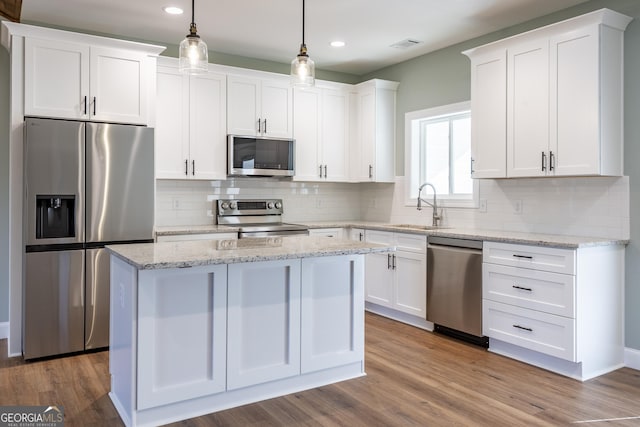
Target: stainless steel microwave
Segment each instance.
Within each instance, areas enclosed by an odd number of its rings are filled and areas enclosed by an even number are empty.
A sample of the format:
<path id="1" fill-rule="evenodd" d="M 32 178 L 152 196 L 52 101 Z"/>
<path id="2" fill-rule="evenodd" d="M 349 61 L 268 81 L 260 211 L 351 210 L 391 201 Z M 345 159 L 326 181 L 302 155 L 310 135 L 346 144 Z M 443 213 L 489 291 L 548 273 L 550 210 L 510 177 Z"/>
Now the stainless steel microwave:
<path id="1" fill-rule="evenodd" d="M 294 139 L 232 135 L 228 135 L 228 176 L 277 176 L 282 177 L 293 176 L 295 172 L 294 163 L 295 158 Z"/>

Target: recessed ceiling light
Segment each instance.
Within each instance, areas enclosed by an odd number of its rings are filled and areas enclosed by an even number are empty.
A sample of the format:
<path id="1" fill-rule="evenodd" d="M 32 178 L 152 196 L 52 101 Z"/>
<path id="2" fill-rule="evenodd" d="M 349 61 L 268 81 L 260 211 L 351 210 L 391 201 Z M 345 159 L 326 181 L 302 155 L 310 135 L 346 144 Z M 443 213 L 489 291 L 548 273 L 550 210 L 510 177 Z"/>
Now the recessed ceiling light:
<path id="1" fill-rule="evenodd" d="M 345 42 L 343 41 L 333 41 L 329 44 L 333 47 L 343 47 L 345 46 Z"/>
<path id="2" fill-rule="evenodd" d="M 166 13 L 174 15 L 178 15 L 183 14 L 183 9 L 173 6 L 167 6 L 169 7 L 164 7 L 163 9 Z"/>

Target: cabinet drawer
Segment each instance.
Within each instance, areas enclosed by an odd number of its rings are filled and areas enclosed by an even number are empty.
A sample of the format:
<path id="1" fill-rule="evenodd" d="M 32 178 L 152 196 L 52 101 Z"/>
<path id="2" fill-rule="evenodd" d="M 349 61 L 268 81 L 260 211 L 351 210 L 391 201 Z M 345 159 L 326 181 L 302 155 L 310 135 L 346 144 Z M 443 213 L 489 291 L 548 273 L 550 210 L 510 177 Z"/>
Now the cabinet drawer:
<path id="1" fill-rule="evenodd" d="M 420 235 L 408 234 L 404 234 L 396 233 L 396 244 L 397 250 L 410 251 L 408 252 L 426 253 L 427 241 L 426 236 Z"/>
<path id="2" fill-rule="evenodd" d="M 552 273 L 544 271 L 534 270 L 484 263 L 483 268 L 483 297 L 486 299 L 571 318 L 575 318 L 575 276 L 566 274 Z"/>
<path id="3" fill-rule="evenodd" d="M 204 240 L 230 240 L 237 239 L 238 236 L 237 233 L 198 233 L 196 234 L 186 234 L 164 235 L 160 235 L 156 237 L 156 242 L 172 242 L 181 241 Z"/>
<path id="4" fill-rule="evenodd" d="M 576 362 L 575 327 L 575 320 L 568 318 L 517 307 L 484 299 L 483 304 L 483 334 L 487 336 L 525 348 L 570 361 Z"/>
<path id="5" fill-rule="evenodd" d="M 484 242 L 483 262 L 539 270 L 568 274 L 575 274 L 575 251 L 570 249 L 564 249 L 544 247 L 510 244 L 491 242 Z"/>

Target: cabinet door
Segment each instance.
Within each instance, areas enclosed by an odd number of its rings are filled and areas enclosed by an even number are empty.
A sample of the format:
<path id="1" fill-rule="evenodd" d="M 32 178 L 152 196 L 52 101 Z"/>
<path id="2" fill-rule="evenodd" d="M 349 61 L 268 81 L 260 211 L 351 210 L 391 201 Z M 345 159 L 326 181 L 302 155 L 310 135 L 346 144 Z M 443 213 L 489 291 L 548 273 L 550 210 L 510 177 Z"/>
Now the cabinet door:
<path id="1" fill-rule="evenodd" d="M 350 228 L 349 231 L 349 238 L 352 240 L 361 241 L 365 241 L 365 231 L 364 229 L 356 228 Z"/>
<path id="2" fill-rule="evenodd" d="M 160 66 L 157 73 L 156 119 L 155 136 L 155 170 L 156 178 L 163 179 L 187 179 L 189 171 L 189 76 L 180 73 L 177 68 Z"/>
<path id="3" fill-rule="evenodd" d="M 325 180 L 335 182 L 345 182 L 349 180 L 349 173 L 348 169 L 349 155 L 349 94 L 345 92 L 334 90 L 324 89 L 322 96 L 322 112 L 321 116 L 322 128 L 322 142 L 321 146 L 322 152 L 322 162 L 324 165 Z"/>
<path id="4" fill-rule="evenodd" d="M 375 145 L 376 141 L 375 122 L 375 111 L 376 105 L 375 92 L 375 88 L 364 88 L 358 94 L 358 145 L 359 149 L 358 153 L 360 158 L 359 165 L 359 169 L 355 180 L 363 182 L 374 181 L 375 167 Z"/>
<path id="5" fill-rule="evenodd" d="M 253 136 L 258 135 L 258 121 L 260 117 L 259 107 L 261 94 L 260 89 L 260 81 L 257 79 L 253 79 L 237 76 L 228 76 L 227 83 L 227 133 L 229 134 Z"/>
<path id="6" fill-rule="evenodd" d="M 506 141 L 507 75 L 506 50 L 501 50 L 472 58 L 471 67 L 471 99 L 472 119 L 471 124 L 472 178 L 506 178 Z"/>
<path id="7" fill-rule="evenodd" d="M 25 38 L 25 76 L 24 89 L 25 115 L 73 119 L 88 119 L 89 97 L 89 63 L 90 51 L 88 46 L 63 42 L 31 38 Z"/>
<path id="8" fill-rule="evenodd" d="M 300 275 L 301 259 L 293 260 L 234 264 L 228 265 L 228 350 L 227 389 L 231 390 L 300 374 Z"/>
<path id="9" fill-rule="evenodd" d="M 302 331 L 309 331 L 301 336 L 301 372 L 306 373 L 356 362 L 364 360 L 364 256 L 359 255 L 332 257 L 308 258 L 302 259 L 302 288 L 301 317 Z"/>
<path id="10" fill-rule="evenodd" d="M 403 251 L 398 251 L 394 254 L 393 267 L 395 270 L 395 277 L 394 308 L 403 312 L 426 319 L 426 253 L 418 253 Z"/>
<path id="11" fill-rule="evenodd" d="M 92 119 L 102 121 L 137 124 L 147 124 L 147 83 L 145 79 L 148 72 L 148 62 L 146 56 L 134 52 L 98 47 L 92 47 L 90 65 L 90 114 Z"/>
<path id="12" fill-rule="evenodd" d="M 549 137 L 549 58 L 548 39 L 543 39 L 535 42 L 519 45 L 509 49 L 507 67 L 508 71 L 507 82 L 508 103 L 507 108 L 507 176 L 511 177 L 526 176 L 543 176 L 547 174 L 549 165 L 548 151 Z"/>
<path id="13" fill-rule="evenodd" d="M 226 328 L 227 274 L 225 265 L 218 265 L 185 269 L 163 270 L 146 270 L 139 273 L 138 300 L 137 409 L 145 409 L 173 402 L 195 398 L 225 391 L 226 385 Z"/>
<path id="14" fill-rule="evenodd" d="M 369 302 L 388 307 L 392 307 L 393 303 L 393 285 L 394 273 L 392 269 L 392 253 L 374 253 L 366 255 L 365 268 L 365 300 Z M 394 233 L 368 230 L 366 234 L 366 241 L 368 242 L 392 245 L 394 241 Z"/>
<path id="15" fill-rule="evenodd" d="M 555 170 L 553 172 L 557 175 L 587 175 L 600 173 L 600 140 L 601 136 L 600 127 L 599 54 L 598 27 L 594 26 L 580 31 L 576 31 L 552 38 L 550 47 L 551 51 L 551 79 L 550 134 L 550 149 L 553 153 Z"/>
<path id="16" fill-rule="evenodd" d="M 292 138 L 293 134 L 293 124 L 292 91 L 289 82 L 267 80 L 263 80 L 261 84 L 261 112 L 260 116 L 263 120 L 262 127 L 262 135 L 272 137 Z"/>
<path id="17" fill-rule="evenodd" d="M 321 98 L 321 89 L 294 89 L 294 103 L 296 107 L 296 113 L 294 117 L 294 131 L 296 163 L 295 180 L 306 181 L 318 181 L 323 180 L 323 171 L 319 155 L 321 140 L 320 120 Z"/>
<path id="18" fill-rule="evenodd" d="M 191 77 L 189 95 L 189 120 L 190 136 L 189 140 L 190 164 L 191 169 L 190 176 L 196 179 L 209 179 L 213 180 L 226 179 L 226 78 L 224 74 L 210 72 L 206 74 Z"/>

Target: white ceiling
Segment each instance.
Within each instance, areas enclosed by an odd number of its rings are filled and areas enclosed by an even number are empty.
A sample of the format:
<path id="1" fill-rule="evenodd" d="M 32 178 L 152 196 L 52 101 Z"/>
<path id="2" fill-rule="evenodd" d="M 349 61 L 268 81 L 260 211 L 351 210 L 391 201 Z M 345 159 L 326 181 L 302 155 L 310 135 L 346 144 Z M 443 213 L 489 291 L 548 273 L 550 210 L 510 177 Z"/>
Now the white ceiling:
<path id="1" fill-rule="evenodd" d="M 306 0 L 306 43 L 317 68 L 360 75 L 457 43 L 585 2 L 587 0 Z M 297 54 L 302 36 L 302 0 L 198 0 L 195 4 L 195 17 L 198 33 L 213 51 L 285 63 L 290 62 Z M 191 2 L 187 0 L 23 0 L 21 20 L 37 22 L 177 46 L 187 33 L 191 19 Z M 406 39 L 414 39 L 424 42 L 405 50 L 389 47 L 395 43 Z M 166 14 L 161 8 L 174 4 L 184 9 L 184 15 L 173 16 Z M 329 43 L 336 39 L 345 40 L 346 46 L 340 49 L 331 47 Z"/>

